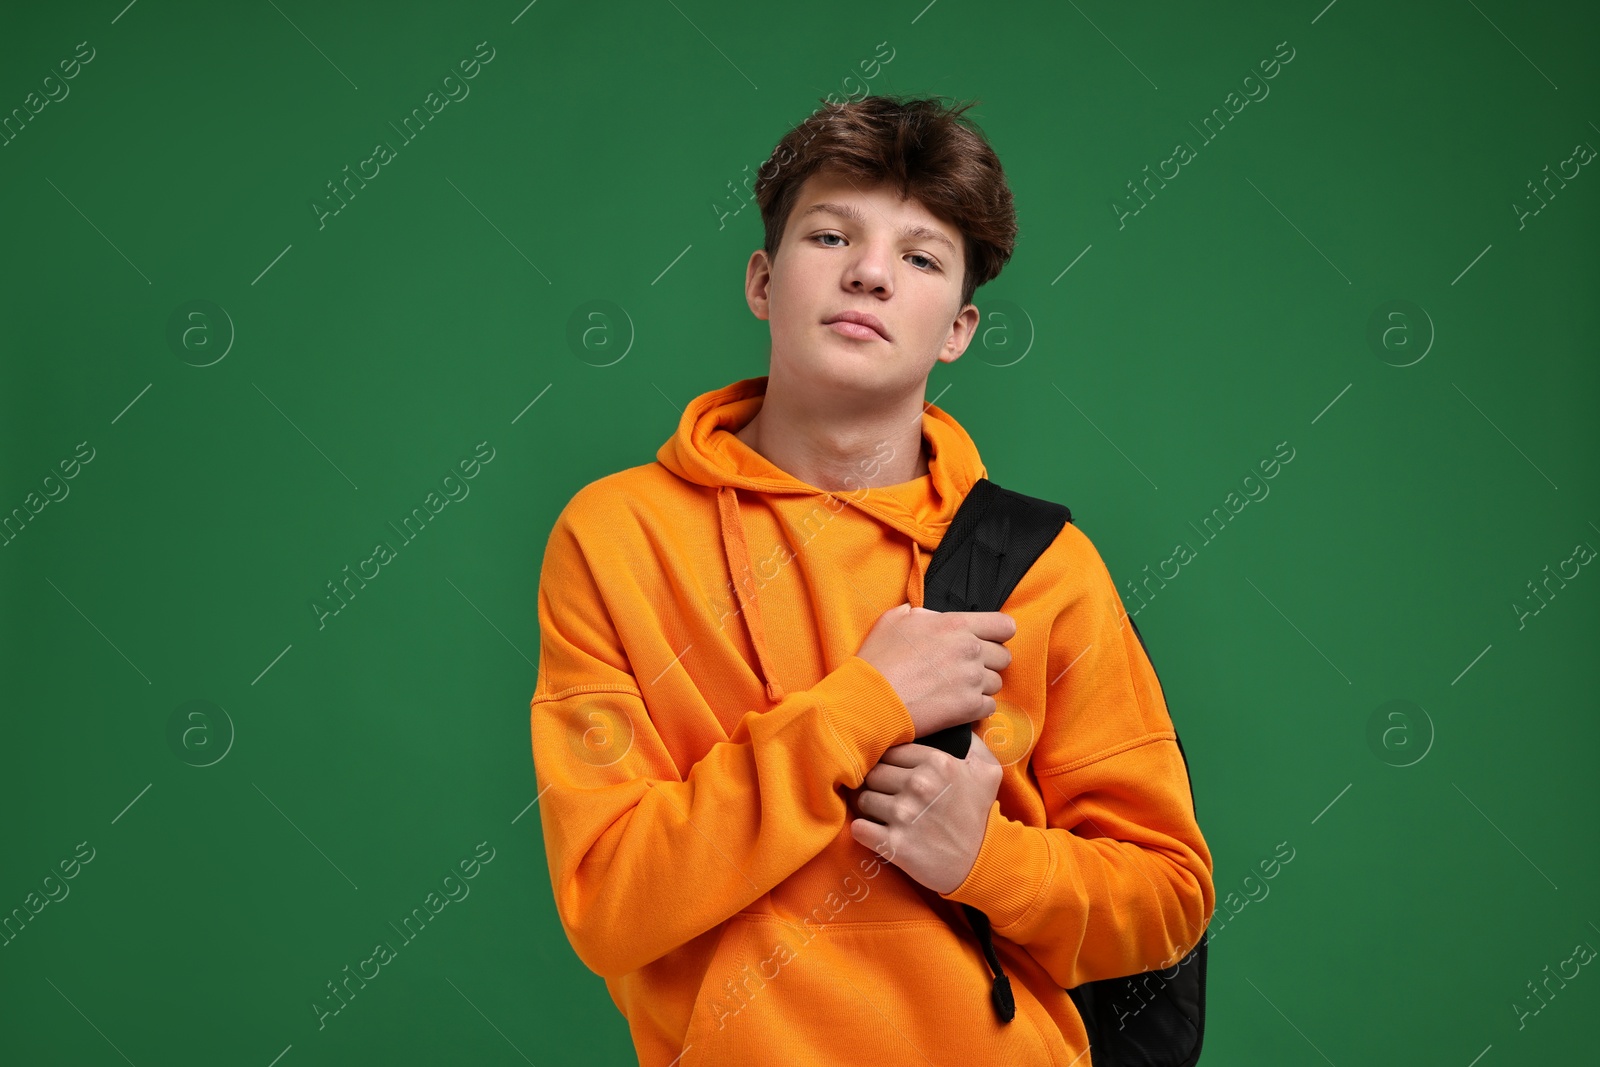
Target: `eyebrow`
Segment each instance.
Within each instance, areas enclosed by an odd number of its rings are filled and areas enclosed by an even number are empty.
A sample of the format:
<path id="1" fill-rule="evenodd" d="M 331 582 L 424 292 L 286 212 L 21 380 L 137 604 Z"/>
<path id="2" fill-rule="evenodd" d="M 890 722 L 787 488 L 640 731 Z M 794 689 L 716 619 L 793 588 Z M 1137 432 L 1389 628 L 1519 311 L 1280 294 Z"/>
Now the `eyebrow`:
<path id="1" fill-rule="evenodd" d="M 854 205 L 823 202 L 812 205 L 801 214 L 802 219 L 816 213 L 830 213 L 850 220 L 862 225 L 866 224 L 866 215 Z M 959 250 L 951 240 L 939 231 L 923 225 L 917 224 L 901 228 L 899 232 L 901 237 L 939 242 L 948 247 L 952 255 L 959 254 Z"/>

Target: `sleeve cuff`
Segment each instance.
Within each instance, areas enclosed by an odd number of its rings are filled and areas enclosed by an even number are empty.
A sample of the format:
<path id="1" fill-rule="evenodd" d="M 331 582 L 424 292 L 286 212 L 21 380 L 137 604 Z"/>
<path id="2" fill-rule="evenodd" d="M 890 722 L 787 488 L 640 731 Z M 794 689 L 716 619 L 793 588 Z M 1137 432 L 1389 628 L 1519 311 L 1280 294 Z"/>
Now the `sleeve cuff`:
<path id="1" fill-rule="evenodd" d="M 1026 917 L 1055 873 L 1056 859 L 1051 853 L 1047 835 L 1039 829 L 1011 819 L 1002 814 L 998 800 L 991 806 L 980 851 L 972 869 L 964 881 L 951 892 L 940 894 L 943 898 L 971 905 L 984 913 L 999 933 Z"/>
<path id="2" fill-rule="evenodd" d="M 901 698 L 886 678 L 870 663 L 858 656 L 852 656 L 810 690 L 821 704 L 827 724 L 852 763 L 845 784 L 852 789 L 860 786 L 866 775 L 890 746 L 915 740 L 915 724 Z"/>

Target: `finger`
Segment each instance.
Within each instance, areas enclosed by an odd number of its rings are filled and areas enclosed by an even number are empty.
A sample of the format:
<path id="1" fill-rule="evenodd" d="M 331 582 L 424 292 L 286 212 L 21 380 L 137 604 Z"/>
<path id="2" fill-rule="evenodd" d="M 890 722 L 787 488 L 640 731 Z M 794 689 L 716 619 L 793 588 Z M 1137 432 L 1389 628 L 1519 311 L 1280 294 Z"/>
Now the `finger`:
<path id="1" fill-rule="evenodd" d="M 903 789 L 907 780 L 913 773 L 915 768 L 881 761 L 863 778 L 863 787 L 884 794 L 895 794 Z M 928 746 L 912 746 L 925 748 Z"/>
<path id="2" fill-rule="evenodd" d="M 892 798 L 886 794 L 870 790 L 863 790 L 856 796 L 856 806 L 858 811 L 876 824 L 888 824 L 893 807 Z"/>
<path id="3" fill-rule="evenodd" d="M 914 768 L 933 761 L 938 757 L 949 755 L 941 750 L 932 746 L 913 742 L 891 746 L 880 756 L 878 766 L 886 765 L 898 768 Z"/>
<path id="4" fill-rule="evenodd" d="M 975 635 L 987 641 L 1003 642 L 1015 635 L 1017 626 L 1015 618 L 1003 612 L 954 612 L 946 614 L 954 615 Z"/>
<path id="5" fill-rule="evenodd" d="M 884 827 L 864 819 L 852 820 L 851 827 L 852 836 L 857 842 L 870 849 L 885 861 L 892 861 L 895 853 L 890 843 L 889 831 Z"/>
<path id="6" fill-rule="evenodd" d="M 1013 657 L 1012 653 L 1004 644 L 993 641 L 986 641 L 982 644 L 981 659 L 984 667 L 997 671 L 1002 670 L 1011 664 Z"/>

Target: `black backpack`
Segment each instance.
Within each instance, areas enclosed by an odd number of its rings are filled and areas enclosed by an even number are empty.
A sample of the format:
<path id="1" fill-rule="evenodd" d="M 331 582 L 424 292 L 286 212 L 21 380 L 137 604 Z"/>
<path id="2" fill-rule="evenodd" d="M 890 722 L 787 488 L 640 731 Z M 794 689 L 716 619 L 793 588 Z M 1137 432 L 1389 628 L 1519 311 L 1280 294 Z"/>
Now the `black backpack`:
<path id="1" fill-rule="evenodd" d="M 924 583 L 924 608 L 945 611 L 998 611 L 1022 577 L 1072 518 L 1066 506 L 1012 492 L 980 477 L 962 503 L 931 560 Z M 1089 1034 L 1091 1059 L 1095 1067 L 1192 1067 L 1199 1059 L 1203 1036 L 1208 930 L 1193 950 L 1173 968 L 1087 982 L 1068 991 Z M 1010 1022 L 1015 1014 L 1014 997 L 994 946 L 988 918 L 980 909 L 962 904 L 994 977 L 990 998 L 1002 1022 Z M 964 759 L 971 745 L 972 724 L 960 724 L 914 739 Z M 1142 635 L 1132 626 L 1148 659 Z M 1180 739 L 1177 743 L 1189 773 Z"/>

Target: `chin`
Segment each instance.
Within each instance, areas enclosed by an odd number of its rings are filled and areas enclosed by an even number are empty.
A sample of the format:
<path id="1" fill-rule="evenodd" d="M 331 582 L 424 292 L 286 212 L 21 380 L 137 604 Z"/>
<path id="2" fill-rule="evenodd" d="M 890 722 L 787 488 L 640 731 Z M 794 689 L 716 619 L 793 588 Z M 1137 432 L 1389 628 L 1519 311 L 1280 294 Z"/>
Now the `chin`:
<path id="1" fill-rule="evenodd" d="M 788 362 L 791 368 L 816 383 L 844 386 L 857 386 L 883 381 L 894 369 L 893 361 L 885 359 L 883 352 L 846 341 L 842 344 L 825 343 L 796 360 Z"/>

